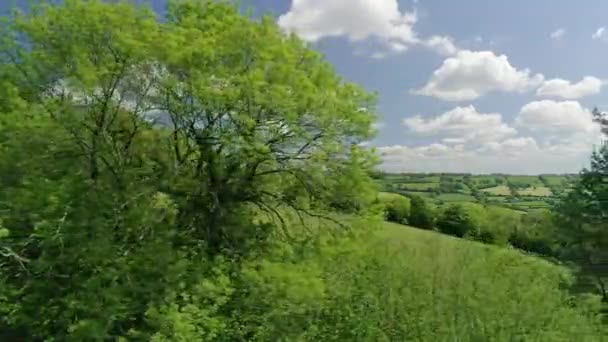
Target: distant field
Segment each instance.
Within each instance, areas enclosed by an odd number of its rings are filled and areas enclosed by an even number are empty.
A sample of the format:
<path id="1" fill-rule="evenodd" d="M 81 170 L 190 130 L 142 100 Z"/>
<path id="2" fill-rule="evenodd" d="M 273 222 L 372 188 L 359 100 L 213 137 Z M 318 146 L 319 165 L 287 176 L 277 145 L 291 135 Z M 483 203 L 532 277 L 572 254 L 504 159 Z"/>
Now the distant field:
<path id="1" fill-rule="evenodd" d="M 576 179 L 577 175 L 545 175 L 539 176 L 517 175 L 476 175 L 454 174 L 387 174 L 377 178 L 382 187 L 383 191 L 400 193 L 406 195 L 416 195 L 427 198 L 429 204 L 440 206 L 451 203 L 479 203 L 477 199 L 471 195 L 471 188 L 482 191 L 486 194 L 485 199 L 488 203 L 520 211 L 545 210 L 550 207 L 550 203 L 557 201 L 560 196 L 569 191 L 568 184 Z M 512 194 L 508 185 L 513 185 L 517 192 Z"/>
<path id="2" fill-rule="evenodd" d="M 544 185 L 540 179 L 539 176 L 513 176 L 509 175 L 511 176 L 507 176 L 507 179 L 508 183 L 513 185 L 517 187 L 529 187 L 533 186 L 540 187 L 544 186 Z"/>
<path id="3" fill-rule="evenodd" d="M 503 185 L 500 185 L 502 186 L 497 186 L 489 188 L 483 189 L 482 190 L 482 191 L 498 196 L 508 196 L 512 195 L 510 190 L 507 186 Z"/>
<path id="4" fill-rule="evenodd" d="M 548 186 L 556 186 L 560 187 L 564 185 L 562 184 L 567 181 L 567 177 L 563 176 L 559 176 L 551 175 L 549 176 L 542 176 Z"/>
<path id="5" fill-rule="evenodd" d="M 408 195 L 413 195 L 423 197 L 430 197 L 432 194 L 428 192 L 416 191 L 401 191 L 399 192 Z"/>
<path id="6" fill-rule="evenodd" d="M 505 202 L 506 199 L 505 196 L 488 196 L 487 199 L 488 201 Z"/>
<path id="7" fill-rule="evenodd" d="M 481 189 L 493 187 L 500 185 L 502 183 L 506 183 L 505 179 L 503 176 L 495 175 L 485 175 L 481 176 L 472 176 L 471 181 L 477 188 Z"/>
<path id="8" fill-rule="evenodd" d="M 440 194 L 440 195 L 435 198 L 446 202 L 474 202 L 475 198 L 472 196 L 463 194 L 455 193 L 449 193 L 445 194 Z"/>
<path id="9" fill-rule="evenodd" d="M 541 187 L 531 187 L 524 189 L 518 189 L 517 192 L 519 195 L 528 196 L 545 197 L 549 197 L 553 195 L 551 189 L 543 186 L 539 186 Z"/>
<path id="10" fill-rule="evenodd" d="M 548 209 L 552 207 L 547 203 L 542 201 L 521 201 L 523 202 L 518 202 L 513 204 L 514 207 L 517 208 L 528 211 L 530 210 L 539 209 Z"/>
<path id="11" fill-rule="evenodd" d="M 439 188 L 439 183 L 404 183 L 400 184 L 400 189 L 404 190 L 423 191 L 430 191 Z"/>

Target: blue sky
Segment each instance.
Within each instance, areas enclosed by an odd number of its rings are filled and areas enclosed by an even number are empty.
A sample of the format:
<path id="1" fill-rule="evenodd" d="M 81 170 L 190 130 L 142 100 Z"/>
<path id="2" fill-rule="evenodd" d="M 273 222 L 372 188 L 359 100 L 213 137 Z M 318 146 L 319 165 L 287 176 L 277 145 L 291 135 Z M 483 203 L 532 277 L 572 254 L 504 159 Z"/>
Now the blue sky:
<path id="1" fill-rule="evenodd" d="M 603 85 L 608 78 L 608 1 L 597 0 L 581 2 L 561 0 L 509 1 L 468 0 L 464 1 L 411 0 L 244 0 L 257 14 L 272 13 L 280 26 L 310 42 L 312 48 L 321 51 L 345 79 L 358 83 L 379 95 L 379 136 L 368 145 L 377 147 L 384 160 L 383 168 L 392 171 L 541 173 L 577 172 L 587 161 L 593 145 L 600 140 L 599 128 L 590 120 L 590 110 L 595 106 L 608 111 L 608 87 Z M 167 0 L 151 0 L 152 6 L 159 11 L 163 10 Z M 8 5 L 1 1 L 0 10 Z"/>

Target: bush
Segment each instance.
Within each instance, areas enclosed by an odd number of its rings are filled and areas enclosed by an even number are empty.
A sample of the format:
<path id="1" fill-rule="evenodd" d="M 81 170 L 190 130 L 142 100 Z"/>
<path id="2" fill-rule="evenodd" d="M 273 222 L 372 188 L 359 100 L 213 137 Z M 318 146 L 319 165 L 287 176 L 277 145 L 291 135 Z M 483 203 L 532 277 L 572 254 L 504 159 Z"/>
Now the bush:
<path id="1" fill-rule="evenodd" d="M 422 197 L 414 195 L 415 196 L 411 196 L 411 209 L 409 218 L 408 223 L 413 226 L 424 229 L 433 229 L 434 225 L 434 215 L 433 211 L 429 208 L 426 202 Z"/>
<path id="2" fill-rule="evenodd" d="M 396 194 L 384 193 L 380 193 L 378 197 L 378 201 L 383 205 L 384 209 L 384 216 L 387 221 L 393 222 L 401 224 L 408 224 L 408 218 L 410 215 L 411 204 L 410 200 L 406 197 L 401 195 Z"/>
<path id="3" fill-rule="evenodd" d="M 538 212 L 531 212 L 522 216 L 519 225 L 511 233 L 508 240 L 513 247 L 529 252 L 546 256 L 555 256 L 557 250 L 556 243 L 557 235 L 552 216 L 550 212 L 540 211 Z"/>
<path id="4" fill-rule="evenodd" d="M 470 234 L 475 234 L 476 226 L 469 215 L 461 205 L 454 204 L 445 209 L 437 221 L 436 227 L 443 233 L 459 237 L 464 237 Z"/>

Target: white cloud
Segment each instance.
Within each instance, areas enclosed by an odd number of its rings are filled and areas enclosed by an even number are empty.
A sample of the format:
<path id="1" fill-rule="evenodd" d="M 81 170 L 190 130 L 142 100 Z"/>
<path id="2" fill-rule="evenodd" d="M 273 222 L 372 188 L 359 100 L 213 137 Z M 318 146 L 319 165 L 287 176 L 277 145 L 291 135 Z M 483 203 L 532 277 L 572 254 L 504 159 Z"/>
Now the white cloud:
<path id="1" fill-rule="evenodd" d="M 419 41 L 413 27 L 417 20 L 415 12 L 400 11 L 398 0 L 293 0 L 290 10 L 279 17 L 278 23 L 285 31 L 297 33 L 305 41 L 315 42 L 327 37 L 346 37 L 352 41 L 360 41 L 372 38 L 377 39 L 392 51 L 401 52 Z"/>
<path id="2" fill-rule="evenodd" d="M 433 35 L 435 36 L 432 36 L 424 42 L 424 45 L 441 55 L 448 56 L 454 55 L 459 51 L 454 42 L 453 38 L 446 36 Z"/>
<path id="3" fill-rule="evenodd" d="M 285 31 L 297 33 L 305 41 L 314 42 L 330 37 L 344 37 L 353 42 L 358 42 L 371 39 L 382 44 L 383 48 L 370 54 L 373 59 L 383 59 L 391 53 L 403 53 L 413 46 L 424 46 L 444 56 L 454 55 L 458 50 L 452 37 L 447 36 L 433 35 L 428 38 L 419 38 L 414 26 L 417 22 L 417 16 L 415 11 L 400 10 L 398 0 L 293 0 L 291 7 L 288 12 L 278 17 L 278 23 Z"/>
<path id="4" fill-rule="evenodd" d="M 478 151 L 483 152 L 491 152 L 502 155 L 506 157 L 515 157 L 520 156 L 524 153 L 538 150 L 538 146 L 535 139 L 531 137 L 519 137 L 515 138 L 511 138 L 500 142 L 491 142 L 486 145 L 482 146 Z"/>
<path id="5" fill-rule="evenodd" d="M 479 147 L 460 145 L 451 146 L 439 144 L 420 146 L 397 145 L 377 147 L 383 161 L 382 168 L 387 171 L 396 172 L 454 172 L 487 173 L 536 174 L 545 173 L 576 173 L 584 166 L 588 165 L 589 157 L 592 150 L 592 144 L 599 141 L 592 141 L 583 137 L 579 140 L 574 140 L 551 145 L 539 145 L 535 139 L 531 137 L 508 138 L 501 142 L 493 142 Z"/>
<path id="6" fill-rule="evenodd" d="M 608 40 L 608 32 L 607 32 L 605 27 L 601 27 L 596 30 L 596 32 L 592 35 L 592 39 L 597 40 Z"/>
<path id="7" fill-rule="evenodd" d="M 539 89 L 537 89 L 536 95 L 542 97 L 554 97 L 566 99 L 577 99 L 582 97 L 596 94 L 600 92 L 603 82 L 599 79 L 591 76 L 587 76 L 577 83 L 572 84 L 570 81 L 558 78 L 545 81 Z"/>
<path id="8" fill-rule="evenodd" d="M 470 142 L 482 143 L 500 140 L 511 135 L 515 135 L 517 131 L 503 122 L 501 113 L 479 113 L 474 106 L 470 105 L 465 107 L 457 107 L 438 116 L 425 120 L 420 115 L 402 120 L 404 125 L 414 132 L 420 135 L 433 136 L 437 136 L 443 138 L 443 142 L 449 144 L 458 144 Z"/>
<path id="9" fill-rule="evenodd" d="M 566 31 L 564 28 L 558 28 L 557 30 L 553 31 L 550 35 L 551 38 L 555 40 L 560 40 L 565 35 Z"/>
<path id="10" fill-rule="evenodd" d="M 561 101 L 543 100 L 530 102 L 522 107 L 515 121 L 517 125 L 530 131 L 539 134 L 543 134 L 550 137 L 552 136 L 565 139 L 571 136 L 580 134 L 598 136 L 599 131 L 599 127 L 593 120 L 592 114 L 590 110 L 583 107 L 578 101 Z"/>
<path id="11" fill-rule="evenodd" d="M 510 64 L 506 55 L 497 56 L 491 51 L 477 51 L 461 50 L 454 56 L 446 59 L 440 67 L 434 71 L 429 81 L 423 88 L 410 91 L 414 94 L 431 96 L 448 101 L 457 101 L 474 100 L 492 91 L 515 92 L 523 92 L 538 86 L 545 78 L 540 74 L 532 75 L 528 69 L 518 70 Z"/>
<path id="12" fill-rule="evenodd" d="M 588 164 L 593 145 L 601 142 L 602 136 L 599 125 L 593 122 L 591 112 L 575 101 L 559 101 L 544 100 L 530 102 L 522 107 L 514 122 L 522 134 L 518 135 L 514 129 L 502 121 L 502 117 L 497 113 L 479 114 L 472 106 L 460 107 L 428 120 L 417 117 L 407 119 L 403 122 L 416 133 L 434 137 L 437 141 L 422 145 L 404 145 L 382 146 L 377 148 L 383 161 L 382 166 L 384 170 L 395 172 L 451 172 L 528 174 L 577 172 Z"/>

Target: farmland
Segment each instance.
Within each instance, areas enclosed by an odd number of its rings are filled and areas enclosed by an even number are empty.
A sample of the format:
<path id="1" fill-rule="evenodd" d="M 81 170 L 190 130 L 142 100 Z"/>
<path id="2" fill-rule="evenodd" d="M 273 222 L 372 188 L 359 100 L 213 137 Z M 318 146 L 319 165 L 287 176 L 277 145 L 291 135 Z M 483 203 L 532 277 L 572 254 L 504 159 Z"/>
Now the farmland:
<path id="1" fill-rule="evenodd" d="M 409 196 L 416 195 L 423 197 L 437 205 L 459 202 L 468 202 L 499 206 L 520 211 L 532 211 L 550 208 L 560 195 L 568 191 L 571 183 L 576 179 L 577 175 L 540 175 L 536 176 L 524 175 L 501 175 L 439 174 L 404 174 L 383 174 L 377 175 L 376 179 L 383 191 L 398 193 Z"/>

